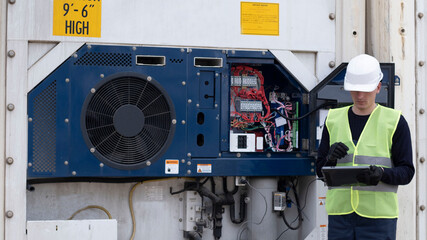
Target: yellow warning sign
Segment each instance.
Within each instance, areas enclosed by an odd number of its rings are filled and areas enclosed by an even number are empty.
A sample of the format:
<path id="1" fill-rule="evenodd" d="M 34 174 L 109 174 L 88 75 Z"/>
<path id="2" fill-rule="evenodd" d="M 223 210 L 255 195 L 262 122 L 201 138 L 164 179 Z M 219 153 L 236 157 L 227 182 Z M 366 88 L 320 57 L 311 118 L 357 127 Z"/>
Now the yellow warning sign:
<path id="1" fill-rule="evenodd" d="M 53 5 L 53 35 L 64 36 L 93 37 L 101 37 L 101 14 L 102 0 L 54 0 Z"/>
<path id="2" fill-rule="evenodd" d="M 277 3 L 246 2 L 241 2 L 241 34 L 254 35 L 272 35 L 279 36 L 279 4 Z"/>

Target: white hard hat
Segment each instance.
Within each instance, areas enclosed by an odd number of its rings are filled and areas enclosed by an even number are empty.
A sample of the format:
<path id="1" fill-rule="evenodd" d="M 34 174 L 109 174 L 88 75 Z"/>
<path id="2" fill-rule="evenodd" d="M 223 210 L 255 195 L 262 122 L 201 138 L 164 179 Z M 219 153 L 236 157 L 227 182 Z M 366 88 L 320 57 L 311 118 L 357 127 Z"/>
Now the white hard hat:
<path id="1" fill-rule="evenodd" d="M 344 80 L 344 89 L 347 91 L 351 91 L 370 92 L 374 91 L 378 84 L 383 78 L 383 74 L 381 71 L 379 63 L 377 59 L 371 56 L 365 54 L 361 54 L 351 59 L 348 65 Z"/>

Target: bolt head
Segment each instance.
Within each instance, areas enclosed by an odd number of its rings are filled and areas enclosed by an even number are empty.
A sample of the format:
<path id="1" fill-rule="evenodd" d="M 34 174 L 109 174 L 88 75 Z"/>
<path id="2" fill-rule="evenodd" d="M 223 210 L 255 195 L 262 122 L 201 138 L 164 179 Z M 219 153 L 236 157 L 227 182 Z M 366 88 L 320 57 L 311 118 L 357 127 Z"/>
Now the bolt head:
<path id="1" fill-rule="evenodd" d="M 6 162 L 8 165 L 12 165 L 14 161 L 15 160 L 11 157 L 7 157 L 9 158 L 6 158 Z"/>
<path id="2" fill-rule="evenodd" d="M 420 19 L 423 18 L 424 15 L 421 11 L 420 13 L 419 11 L 418 16 Z"/>
<path id="3" fill-rule="evenodd" d="M 90 152 L 93 153 L 95 152 L 95 148 L 90 148 Z"/>
<path id="4" fill-rule="evenodd" d="M 420 66 L 424 66 L 425 62 L 423 61 L 419 61 L 418 64 Z"/>
<path id="5" fill-rule="evenodd" d="M 65 123 L 69 123 L 69 119 L 67 117 L 64 121 Z"/>
<path id="6" fill-rule="evenodd" d="M 104 165 L 103 163 L 99 163 L 101 164 L 99 165 L 101 168 L 105 166 Z"/>
<path id="7" fill-rule="evenodd" d="M 12 210 L 11 212 L 10 210 L 5 213 L 5 214 L 7 218 L 12 218 L 14 214 Z"/>
<path id="8" fill-rule="evenodd" d="M 190 103 L 193 101 L 190 99 L 188 99 L 187 102 Z"/>
<path id="9" fill-rule="evenodd" d="M 421 205 L 420 208 L 421 211 L 424 211 L 425 209 L 425 205 Z"/>
<path id="10" fill-rule="evenodd" d="M 147 79 L 147 81 L 152 81 L 152 77 L 150 76 L 148 76 Z"/>
<path id="11" fill-rule="evenodd" d="M 68 161 L 64 161 L 64 165 L 68 165 L 70 163 Z"/>
<path id="12" fill-rule="evenodd" d="M 34 120 L 32 118 L 28 118 L 28 121 L 31 122 Z"/>
<path id="13" fill-rule="evenodd" d="M 183 120 L 181 122 L 184 126 L 186 122 L 187 121 Z"/>
<path id="14" fill-rule="evenodd" d="M 14 104 L 10 103 L 7 105 L 7 109 L 10 111 L 13 111 L 15 108 Z"/>
<path id="15" fill-rule="evenodd" d="M 27 166 L 32 167 L 32 163 L 31 162 L 27 164 L 29 165 Z"/>
<path id="16" fill-rule="evenodd" d="M 241 153 L 237 153 L 236 155 L 239 159 L 241 157 Z"/>
<path id="17" fill-rule="evenodd" d="M 335 13 L 330 13 L 329 15 L 329 19 L 332 20 L 334 20 L 336 17 Z"/>
<path id="18" fill-rule="evenodd" d="M 424 114 L 425 112 L 425 110 L 424 109 L 420 109 L 419 112 L 420 114 Z"/>
<path id="19" fill-rule="evenodd" d="M 134 45 L 132 48 L 133 51 L 137 50 L 137 49 Z"/>
<path id="20" fill-rule="evenodd" d="M 11 58 L 15 57 L 15 55 L 16 55 L 14 50 L 9 50 L 8 53 L 8 57 L 12 57 Z"/>
<path id="21" fill-rule="evenodd" d="M 191 157 L 191 153 L 187 153 L 187 156 L 190 157 Z"/>
<path id="22" fill-rule="evenodd" d="M 65 80 L 66 83 L 69 83 L 70 81 L 69 77 L 68 79 L 67 77 Z"/>
<path id="23" fill-rule="evenodd" d="M 191 174 L 191 170 L 187 170 L 187 174 Z"/>
<path id="24" fill-rule="evenodd" d="M 146 165 L 149 166 L 151 166 L 152 162 L 151 164 L 151 161 L 146 161 Z"/>
<path id="25" fill-rule="evenodd" d="M 9 0 L 10 5 L 11 4 L 15 4 L 16 0 Z"/>
<path id="26" fill-rule="evenodd" d="M 72 175 L 75 176 L 77 174 L 76 171 L 72 171 Z"/>
<path id="27" fill-rule="evenodd" d="M 191 165 L 191 161 L 189 161 L 188 160 L 187 165 Z"/>
<path id="28" fill-rule="evenodd" d="M 100 77 L 103 78 L 106 76 L 104 74 L 100 74 Z"/>
<path id="29" fill-rule="evenodd" d="M 420 160 L 421 163 L 424 163 L 425 161 L 425 157 L 421 157 Z"/>
<path id="30" fill-rule="evenodd" d="M 90 92 L 93 93 L 97 92 L 96 91 L 96 89 L 95 88 L 91 88 Z"/>
<path id="31" fill-rule="evenodd" d="M 330 61 L 328 65 L 329 65 L 330 69 L 331 68 L 335 67 L 335 62 L 334 61 Z"/>

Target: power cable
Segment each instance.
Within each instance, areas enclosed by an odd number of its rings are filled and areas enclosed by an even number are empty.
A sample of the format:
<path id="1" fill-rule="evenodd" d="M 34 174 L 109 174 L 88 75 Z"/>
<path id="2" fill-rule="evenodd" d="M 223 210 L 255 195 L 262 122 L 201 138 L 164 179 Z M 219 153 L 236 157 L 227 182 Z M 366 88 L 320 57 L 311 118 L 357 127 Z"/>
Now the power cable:
<path id="1" fill-rule="evenodd" d="M 94 205 L 91 205 L 87 206 L 83 208 L 78 210 L 69 217 L 68 220 L 72 220 L 77 214 L 85 210 L 90 209 L 99 209 L 105 212 L 110 220 L 111 218 L 112 220 L 112 217 L 109 211 L 103 207 L 102 206 Z"/>

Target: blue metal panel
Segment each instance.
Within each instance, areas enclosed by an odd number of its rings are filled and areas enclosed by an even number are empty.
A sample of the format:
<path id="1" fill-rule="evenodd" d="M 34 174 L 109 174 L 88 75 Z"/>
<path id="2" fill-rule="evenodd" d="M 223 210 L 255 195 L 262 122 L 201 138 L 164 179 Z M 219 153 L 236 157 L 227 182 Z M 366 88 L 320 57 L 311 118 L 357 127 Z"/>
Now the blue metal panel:
<path id="1" fill-rule="evenodd" d="M 69 58 L 28 94 L 28 116 L 31 120 L 28 126 L 28 159 L 29 163 L 28 174 L 29 180 L 50 179 L 94 178 L 160 177 L 169 176 L 201 176 L 205 175 L 216 176 L 260 176 L 305 175 L 313 174 L 313 158 L 306 156 L 296 157 L 295 153 L 273 153 L 271 158 L 264 153 L 245 153 L 239 158 L 229 152 L 230 103 L 229 96 L 230 67 L 229 63 L 231 58 L 251 59 L 251 63 L 274 65 L 274 58 L 271 53 L 258 51 L 237 51 L 232 56 L 224 51 L 208 49 L 194 49 L 190 52 L 183 51 L 179 48 L 166 48 L 92 45 L 86 46 L 77 51 L 77 55 Z M 161 85 L 172 101 L 175 112 L 175 131 L 172 142 L 162 156 L 153 160 L 149 166 L 130 170 L 117 169 L 102 163 L 90 150 L 84 140 L 80 123 L 83 112 L 82 108 L 87 97 L 98 83 L 118 73 L 142 74 L 150 77 Z M 135 63 L 137 55 L 164 56 L 166 60 L 164 66 L 150 65 L 139 65 Z M 222 66 L 194 66 L 194 57 L 222 59 Z M 165 174 L 166 160 L 179 160 L 179 172 L 175 174 Z M 294 91 L 300 91 L 300 86 L 293 86 L 296 82 L 290 74 L 284 70 L 287 76 L 281 78 L 292 82 L 291 86 Z M 211 172 L 198 173 L 198 163 L 212 168 Z M 199 121 L 201 112 L 203 116 L 203 124 Z"/>

